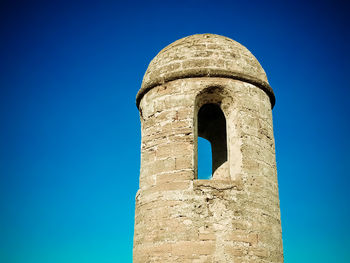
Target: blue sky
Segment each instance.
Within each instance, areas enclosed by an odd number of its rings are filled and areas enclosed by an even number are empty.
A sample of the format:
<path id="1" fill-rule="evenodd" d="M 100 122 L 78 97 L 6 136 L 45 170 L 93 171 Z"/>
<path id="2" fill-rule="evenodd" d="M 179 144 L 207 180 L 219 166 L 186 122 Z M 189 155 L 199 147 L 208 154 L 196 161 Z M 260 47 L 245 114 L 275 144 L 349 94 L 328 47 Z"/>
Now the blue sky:
<path id="1" fill-rule="evenodd" d="M 197 33 L 216 33 L 232 38 L 246 46 L 260 61 L 276 94 L 276 105 L 273 111 L 285 259 L 286 263 L 310 263 L 349 262 L 350 237 L 349 178 L 350 149 L 349 98 L 349 23 L 346 17 L 350 10 L 344 1 L 181 1 L 68 1 L 0 1 L 0 212 L 0 263 L 89 263 L 132 262 L 134 199 L 138 186 L 140 155 L 140 123 L 135 98 L 148 63 L 165 46 L 182 37 Z"/>

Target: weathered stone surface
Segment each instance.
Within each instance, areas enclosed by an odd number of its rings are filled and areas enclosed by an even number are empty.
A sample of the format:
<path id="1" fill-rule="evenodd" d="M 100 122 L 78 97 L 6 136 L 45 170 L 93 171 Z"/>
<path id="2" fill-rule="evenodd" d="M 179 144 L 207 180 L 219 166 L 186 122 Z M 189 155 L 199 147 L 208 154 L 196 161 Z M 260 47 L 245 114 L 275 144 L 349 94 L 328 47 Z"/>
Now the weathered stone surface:
<path id="1" fill-rule="evenodd" d="M 184 65 L 196 70 L 211 67 L 236 69 L 267 83 L 265 74 L 255 58 L 241 45 L 226 38 L 205 34 L 174 43 L 160 53 L 147 71 L 143 86 L 144 92 L 140 98 L 139 105 L 142 132 L 140 186 L 136 199 L 134 246 L 134 263 L 160 262 L 216 262 L 283 263 L 283 257 L 278 188 L 272 123 L 271 94 L 256 84 L 245 80 L 226 77 L 205 76 L 180 78 L 168 80 L 164 76 L 172 71 L 185 70 Z M 226 140 L 227 152 L 226 161 L 214 172 L 211 180 L 197 180 L 197 157 L 198 111 L 205 104 L 214 104 L 219 106 L 223 113 L 226 121 Z M 155 85 L 146 92 L 147 82 L 162 75 L 164 81 Z M 196 58 L 206 58 L 200 63 Z M 231 65 L 229 59 L 236 63 Z"/>
<path id="2" fill-rule="evenodd" d="M 137 105 L 139 105 L 140 101 L 146 92 L 151 89 L 170 81 L 182 78 L 197 77 L 218 77 L 231 78 L 245 81 L 253 84 L 266 91 L 270 98 L 273 107 L 275 99 L 273 92 L 268 83 L 266 75 L 258 61 L 247 48 L 233 40 L 219 35 L 209 34 L 199 34 L 186 37 L 176 41 L 163 49 L 158 54 L 151 62 L 145 74 L 141 88 L 137 95 Z"/>

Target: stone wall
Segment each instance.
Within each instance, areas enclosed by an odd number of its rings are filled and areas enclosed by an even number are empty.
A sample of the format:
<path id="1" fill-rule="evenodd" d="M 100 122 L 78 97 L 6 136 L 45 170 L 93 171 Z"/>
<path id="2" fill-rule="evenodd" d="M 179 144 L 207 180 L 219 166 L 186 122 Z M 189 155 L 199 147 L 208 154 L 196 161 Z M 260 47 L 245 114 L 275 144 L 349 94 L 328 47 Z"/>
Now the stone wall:
<path id="1" fill-rule="evenodd" d="M 282 263 L 283 259 L 280 214 L 272 121 L 271 102 L 269 96 L 261 88 L 245 82 L 228 78 L 201 77 L 197 78 L 184 78 L 171 81 L 156 86 L 144 93 L 139 103 L 142 134 L 141 155 L 140 188 L 136 197 L 134 248 L 134 263 L 159 262 L 231 262 L 238 263 L 259 262 Z M 226 118 L 227 132 L 227 162 L 216 171 L 211 180 L 197 180 L 197 113 L 201 106 L 208 103 L 214 103 L 220 106 Z"/>

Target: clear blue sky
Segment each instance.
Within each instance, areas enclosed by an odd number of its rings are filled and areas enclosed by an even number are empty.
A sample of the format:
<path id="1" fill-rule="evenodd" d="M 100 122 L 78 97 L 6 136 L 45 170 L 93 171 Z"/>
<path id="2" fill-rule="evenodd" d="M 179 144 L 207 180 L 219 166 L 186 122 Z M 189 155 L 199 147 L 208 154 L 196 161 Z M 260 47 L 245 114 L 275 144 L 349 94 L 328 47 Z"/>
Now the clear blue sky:
<path id="1" fill-rule="evenodd" d="M 249 48 L 265 69 L 277 99 L 273 114 L 276 145 L 285 259 L 285 263 L 341 263 L 350 262 L 349 166 L 350 162 L 349 83 L 349 7 L 339 1 L 192 1 L 68 1 L 9 1 L 0 2 L 0 263 L 93 263 L 132 262 L 134 199 L 138 186 L 140 155 L 140 123 L 135 98 L 148 63 L 163 47 L 180 38 L 195 33 L 216 33 L 232 38 Z"/>

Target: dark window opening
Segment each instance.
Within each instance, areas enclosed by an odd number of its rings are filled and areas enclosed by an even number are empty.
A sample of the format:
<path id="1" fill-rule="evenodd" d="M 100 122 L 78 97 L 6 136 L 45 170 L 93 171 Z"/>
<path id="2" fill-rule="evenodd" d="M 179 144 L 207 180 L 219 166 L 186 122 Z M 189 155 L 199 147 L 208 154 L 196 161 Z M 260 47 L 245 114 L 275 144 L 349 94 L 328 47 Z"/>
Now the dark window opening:
<path id="1" fill-rule="evenodd" d="M 213 175 L 216 170 L 227 161 L 227 147 L 226 124 L 226 120 L 224 115 L 220 107 L 216 104 L 204 104 L 198 112 L 198 137 L 201 137 L 209 141 L 211 145 L 212 164 L 211 174 Z M 203 177 L 198 172 L 198 179 L 206 179 L 204 174 Z M 202 166 L 199 163 L 203 161 L 198 156 L 198 166 Z"/>

